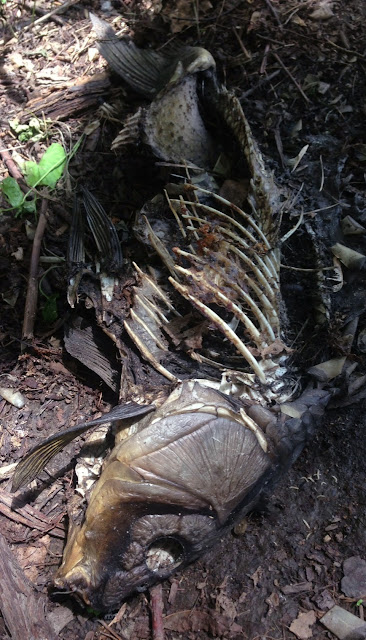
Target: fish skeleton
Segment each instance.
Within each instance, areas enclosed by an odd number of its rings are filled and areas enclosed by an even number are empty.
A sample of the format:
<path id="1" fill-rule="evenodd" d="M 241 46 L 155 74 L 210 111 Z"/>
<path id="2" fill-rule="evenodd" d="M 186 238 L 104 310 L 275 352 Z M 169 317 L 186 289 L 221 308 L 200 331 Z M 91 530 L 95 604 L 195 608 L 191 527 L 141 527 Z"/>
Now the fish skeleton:
<path id="1" fill-rule="evenodd" d="M 119 242 L 114 227 L 92 195 L 84 189 L 84 213 L 76 212 L 69 259 L 77 267 L 83 260 L 82 227 L 85 216 L 101 256 L 99 283 L 88 295 L 94 306 L 98 324 L 117 346 L 121 359 L 120 404 L 110 414 L 52 437 L 35 448 L 19 463 L 12 486 L 16 489 L 36 475 L 52 457 L 76 436 L 99 423 L 121 421 L 123 427 L 92 491 L 82 524 L 72 523 L 62 562 L 54 581 L 56 587 L 70 591 L 99 611 L 115 609 L 130 593 L 143 590 L 200 556 L 253 507 L 262 492 L 292 464 L 318 425 L 330 396 L 329 391 L 309 385 L 304 391 L 299 375 L 290 364 L 291 351 L 285 341 L 286 312 L 280 291 L 281 222 L 285 200 L 265 164 L 238 99 L 218 82 L 213 56 L 203 49 L 183 46 L 164 53 L 138 49 L 132 42 L 118 39 L 108 24 L 92 17 L 101 52 L 113 68 L 147 103 L 128 119 L 113 146 L 118 150 L 139 143 L 161 162 L 181 166 L 188 179 L 166 188 L 165 193 L 146 203 L 136 220 L 134 232 L 160 266 L 149 271 L 134 263 L 128 279 L 123 277 Z M 83 285 L 81 275 L 70 278 L 69 303 L 76 307 Z M 222 178 L 216 158 L 231 149 L 231 167 Z M 98 371 L 108 371 L 108 364 L 100 352 Z M 114 377 L 104 372 L 107 383 Z M 231 200 L 227 192 L 240 195 Z"/>

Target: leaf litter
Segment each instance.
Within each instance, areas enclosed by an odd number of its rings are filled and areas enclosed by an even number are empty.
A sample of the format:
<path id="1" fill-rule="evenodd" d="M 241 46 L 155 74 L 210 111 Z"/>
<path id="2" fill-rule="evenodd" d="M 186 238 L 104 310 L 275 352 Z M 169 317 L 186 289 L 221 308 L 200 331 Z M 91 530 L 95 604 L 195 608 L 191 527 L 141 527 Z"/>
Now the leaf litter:
<path id="1" fill-rule="evenodd" d="M 154 24 L 161 8 L 153 1 L 149 7 L 129 2 L 134 17 L 133 28 L 138 39 L 157 47 L 177 32 L 196 41 L 198 30 L 203 44 L 213 51 L 223 65 L 229 85 L 244 93 L 250 87 L 259 87 L 242 103 L 267 156 L 271 156 L 278 177 L 278 153 L 273 132 L 277 127 L 286 159 L 296 158 L 300 149 L 310 146 L 291 176 L 282 176 L 296 190 L 304 179 L 306 183 L 300 202 L 309 211 L 333 205 L 338 196 L 345 213 L 356 218 L 356 225 L 366 225 L 362 211 L 363 177 L 362 132 L 357 128 L 362 119 L 362 102 L 356 95 L 364 80 L 358 63 L 364 55 L 364 39 L 358 35 L 363 13 L 362 3 L 298 2 L 271 3 L 232 3 L 186 3 L 175 17 L 165 16 L 163 27 Z M 362 480 L 363 445 L 359 438 L 363 418 L 355 408 L 331 411 L 315 443 L 316 449 L 307 452 L 269 500 L 264 514 L 252 514 L 243 538 L 229 538 L 185 574 L 170 609 L 166 608 L 166 635 L 179 633 L 188 638 L 225 637 L 246 637 L 253 640 L 261 633 L 277 639 L 294 637 L 293 628 L 304 637 L 324 638 L 324 631 L 314 619 L 316 608 L 322 609 L 341 599 L 342 562 L 365 548 L 364 528 L 358 507 Z M 0 406 L 1 417 L 6 419 L 7 430 L 2 437 L 4 466 L 23 453 L 24 436 L 12 440 L 8 434 L 26 428 L 27 438 L 38 439 L 44 418 L 54 431 L 56 410 L 58 421 L 79 420 L 81 411 L 98 410 L 98 397 L 69 379 L 60 368 L 55 375 L 44 363 L 48 357 L 61 365 L 61 353 L 46 343 L 41 360 L 34 361 L 34 375 L 41 383 L 33 390 L 25 390 L 26 406 L 19 411 L 3 402 Z M 10 118 L 19 114 L 19 104 L 26 105 L 23 90 L 25 74 L 30 74 L 36 92 L 53 84 L 52 73 L 42 70 L 48 59 L 41 51 L 54 55 L 48 41 L 54 23 L 44 23 L 30 30 L 26 39 L 19 42 L 21 57 L 9 59 L 8 68 L 19 82 L 5 85 L 9 91 L 0 98 Z M 57 34 L 52 34 L 61 63 L 57 62 L 58 80 L 102 70 L 102 61 L 88 58 L 89 26 L 76 6 L 61 16 Z M 3 298 L 4 322 L 0 330 L 5 347 L 0 361 L 5 372 L 13 371 L 21 382 L 30 370 L 26 359 L 17 363 L 18 353 L 8 342 L 21 323 L 21 306 L 16 303 L 11 311 Z M 121 623 L 121 633 L 128 628 L 130 638 L 149 637 L 147 609 L 143 601 L 127 604 Z M 66 640 L 88 635 L 97 638 L 96 623 L 75 617 L 59 634 Z M 20 247 L 30 248 L 20 227 L 12 222 L 4 233 L 1 229 L 4 257 Z M 33 530 L 20 522 L 11 524 L 6 515 L 1 515 L 2 531 L 11 542 Z M 285 601 L 280 588 L 306 583 L 306 567 L 314 567 L 313 589 L 287 593 Z M 287 74 L 278 61 L 271 59 L 259 85 L 260 69 L 267 44 L 274 48 L 291 75 Z M 3 285 L 9 290 L 18 282 L 5 257 Z M 320 196 L 318 190 L 319 153 L 323 156 L 326 193 Z M 76 176 L 92 170 L 87 153 L 74 168 Z M 52 211 L 51 227 L 45 243 L 52 247 L 51 232 L 62 226 Z M 41 588 L 52 573 L 46 561 L 39 572 Z M 83 38 L 76 40 L 67 34 L 69 24 L 76 24 Z M 6 7 L 9 24 L 15 24 L 18 18 L 10 1 Z M 305 105 L 293 80 L 300 84 L 313 103 Z M 183 332 L 176 338 L 193 345 L 199 338 Z M 217 588 L 229 574 L 230 580 L 224 593 L 217 595 Z M 62 551 L 54 537 L 50 544 L 50 555 Z M 326 530 L 337 512 L 339 516 L 338 529 Z M 98 187 L 108 193 L 106 170 Z M 59 501 L 57 494 L 47 507 L 57 512 Z M 17 261 L 16 269 L 26 275 L 28 264 Z M 22 155 L 35 158 L 30 141 Z M 108 173 L 119 170 L 108 155 Z M 47 278 L 44 284 L 54 290 L 58 282 Z M 280 74 L 266 83 L 266 75 L 279 70 Z M 291 136 L 294 126 L 301 119 L 303 127 Z M 338 151 L 344 170 L 333 162 Z M 124 200 L 132 210 L 135 194 Z M 335 209 L 319 213 L 330 220 Z M 23 19 L 31 25 L 32 19 L 23 8 Z M 312 87 L 306 83 L 309 73 L 316 79 Z M 250 53 L 250 59 L 244 56 L 239 40 Z M 5 138 L 7 148 L 14 146 L 14 138 Z M 318 589 L 330 591 L 319 601 Z M 207 588 L 196 591 L 195 584 L 207 584 Z M 58 381 L 55 390 L 45 380 Z M 239 39 L 231 37 L 233 28 L 239 33 Z M 38 159 L 46 148 L 37 147 Z M 64 482 L 59 492 L 68 492 Z M 260 565 L 263 571 L 252 579 Z M 342 10 L 347 12 L 347 20 L 342 19 Z M 37 73 L 43 84 L 37 87 Z"/>

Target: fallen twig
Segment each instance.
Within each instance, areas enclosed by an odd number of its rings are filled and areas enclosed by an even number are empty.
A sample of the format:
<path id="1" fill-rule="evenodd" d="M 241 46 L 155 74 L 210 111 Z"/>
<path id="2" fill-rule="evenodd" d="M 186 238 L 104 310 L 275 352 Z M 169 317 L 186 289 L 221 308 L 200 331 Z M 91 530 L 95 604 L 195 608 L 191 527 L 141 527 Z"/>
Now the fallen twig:
<path id="1" fill-rule="evenodd" d="M 32 13 L 34 12 L 35 14 L 40 16 L 42 17 L 49 14 L 50 13 L 39 7 L 34 4 L 31 4 L 27 2 L 23 2 L 23 7 Z M 61 18 L 56 15 L 50 18 L 52 21 L 61 26 L 64 26 L 64 22 Z"/>
<path id="2" fill-rule="evenodd" d="M 59 526 L 59 521 L 64 514 L 59 515 L 56 520 L 53 520 L 35 508 L 28 504 L 23 507 L 17 508 L 14 504 L 14 497 L 4 491 L 0 491 L 0 513 L 12 520 L 28 527 L 42 532 L 43 534 L 48 533 L 53 536 L 63 539 L 65 538 L 65 532 L 62 526 Z"/>
<path id="3" fill-rule="evenodd" d="M 0 609 L 6 626 L 10 633 L 12 640 L 22 640 L 26 638 L 30 640 L 56 640 L 56 635 L 45 615 L 46 599 L 42 594 L 37 594 L 34 587 L 27 579 L 2 535 L 0 535 L 0 561 L 1 567 L 0 590 Z"/>
<path id="4" fill-rule="evenodd" d="M 150 589 L 150 600 L 152 620 L 152 634 L 153 640 L 164 640 L 165 636 L 164 632 L 163 615 L 162 585 L 158 584 Z"/>
<path id="5" fill-rule="evenodd" d="M 44 15 L 39 18 L 35 20 L 30 24 L 25 26 L 22 30 L 23 33 L 48 20 L 49 19 L 53 18 L 54 15 L 65 11 L 71 6 L 78 3 L 80 0 L 67 0 L 64 4 L 60 5 Z"/>
<path id="6" fill-rule="evenodd" d="M 258 81 L 258 83 L 257 83 L 249 89 L 241 94 L 240 99 L 244 99 L 248 97 L 258 89 L 272 80 L 281 72 L 278 68 L 276 71 Z"/>
<path id="7" fill-rule="evenodd" d="M 275 9 L 270 0 L 265 0 L 266 3 L 268 7 L 272 13 L 276 20 L 281 30 L 283 27 L 283 26 L 279 17 L 278 11 Z"/>
<path id="8" fill-rule="evenodd" d="M 107 635 L 105 632 L 104 634 L 105 636 L 114 640 L 126 640 L 126 636 L 122 635 L 111 629 L 109 625 L 108 625 L 102 620 L 98 620 L 99 624 L 107 631 Z"/>
<path id="9" fill-rule="evenodd" d="M 20 187 L 24 193 L 29 193 L 29 188 L 26 184 L 22 175 L 19 169 L 10 154 L 8 150 L 0 147 L 0 155 L 4 162 L 9 172 L 12 177 L 17 180 Z"/>
<path id="10" fill-rule="evenodd" d="M 311 104 L 311 102 L 309 98 L 308 98 L 299 84 L 290 71 L 284 64 L 278 54 L 272 50 L 272 54 L 275 58 L 282 68 L 290 78 L 304 99 L 307 103 Z"/>
<path id="11" fill-rule="evenodd" d="M 338 50 L 339 50 L 349 55 L 354 56 L 363 60 L 366 58 L 365 54 L 362 54 L 354 50 L 351 50 L 347 48 L 341 46 L 326 38 L 325 37 L 325 42 L 327 43 Z"/>
<path id="12" fill-rule="evenodd" d="M 42 240 L 47 224 L 47 218 L 46 214 L 47 210 L 47 200 L 43 197 L 41 205 L 41 210 L 34 238 L 31 257 L 27 293 L 24 313 L 23 328 L 22 335 L 23 339 L 32 339 L 34 334 L 34 325 L 37 307 L 38 295 L 38 274 L 39 260 Z"/>
<path id="13" fill-rule="evenodd" d="M 286 162 L 285 157 L 283 151 L 283 146 L 281 137 L 280 133 L 279 122 L 278 122 L 274 129 L 274 132 L 275 140 L 277 148 L 281 161 L 282 167 L 286 167 Z"/>
<path id="14" fill-rule="evenodd" d="M 233 31 L 238 41 L 240 47 L 243 53 L 247 60 L 251 60 L 251 56 L 247 49 L 246 48 L 235 27 L 233 30 Z"/>

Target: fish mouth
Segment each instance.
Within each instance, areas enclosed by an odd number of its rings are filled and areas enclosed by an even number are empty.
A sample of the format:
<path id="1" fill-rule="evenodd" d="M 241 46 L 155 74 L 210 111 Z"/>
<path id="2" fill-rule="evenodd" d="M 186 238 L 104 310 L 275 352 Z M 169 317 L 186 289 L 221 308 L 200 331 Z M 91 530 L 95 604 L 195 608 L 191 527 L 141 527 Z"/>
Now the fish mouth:
<path id="1" fill-rule="evenodd" d="M 149 545 L 146 552 L 146 565 L 150 571 L 162 577 L 167 571 L 170 575 L 171 571 L 176 569 L 181 565 L 184 560 L 185 555 L 184 551 L 184 547 L 181 541 L 174 537 L 160 537 Z"/>
<path id="2" fill-rule="evenodd" d="M 96 565 L 91 557 L 85 555 L 79 565 L 69 568 L 66 572 L 60 569 L 53 582 L 53 593 L 63 594 L 72 594 L 83 607 L 87 606 L 99 611 L 110 611 L 119 606 L 124 599 L 137 592 L 144 592 L 157 581 L 168 577 L 177 569 L 193 559 L 189 541 L 174 535 L 166 535 L 162 534 L 147 544 L 141 555 L 137 553 L 133 555 L 139 545 L 130 540 L 130 546 L 121 554 L 114 548 L 113 559 L 104 557 L 104 562 Z M 178 521 L 182 517 L 172 516 Z M 127 557 L 131 562 L 129 567 Z M 122 561 L 123 556 L 127 561 Z"/>

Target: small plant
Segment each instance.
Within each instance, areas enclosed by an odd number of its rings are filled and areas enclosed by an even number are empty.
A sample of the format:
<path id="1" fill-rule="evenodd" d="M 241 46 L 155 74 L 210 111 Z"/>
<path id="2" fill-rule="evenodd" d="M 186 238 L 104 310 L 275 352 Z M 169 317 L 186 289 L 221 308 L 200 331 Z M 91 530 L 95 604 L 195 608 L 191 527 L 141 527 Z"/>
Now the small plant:
<path id="1" fill-rule="evenodd" d="M 21 124 L 17 118 L 13 119 L 9 123 L 11 131 L 15 134 L 20 142 L 26 142 L 30 140 L 34 142 L 42 140 L 46 138 L 49 132 L 49 127 L 52 123 L 52 120 L 48 119 L 41 120 L 35 116 L 30 119 L 28 124 Z"/>
<path id="2" fill-rule="evenodd" d="M 44 321 L 46 325 L 51 325 L 58 320 L 57 300 L 60 294 L 55 293 L 49 296 L 48 296 L 41 309 L 43 321 Z"/>
<path id="3" fill-rule="evenodd" d="M 28 199 L 33 189 L 39 186 L 47 186 L 53 190 L 62 175 L 66 164 L 67 158 L 66 154 L 61 144 L 57 143 L 53 143 L 46 151 L 39 162 L 29 161 L 24 162 L 22 168 L 26 183 L 31 188 L 27 194 L 23 194 L 18 183 L 14 178 L 10 177 L 5 178 L 1 183 L 1 190 L 9 202 L 10 208 L 16 210 L 16 216 L 25 213 L 35 212 L 36 208 L 36 203 L 35 198 Z"/>
<path id="4" fill-rule="evenodd" d="M 9 176 L 1 182 L 1 191 L 6 197 L 11 206 L 11 208 L 16 210 L 16 215 L 19 215 L 23 213 L 34 213 L 36 210 L 36 203 L 34 198 L 29 199 L 21 190 L 18 183 L 14 178 Z"/>
<path id="5" fill-rule="evenodd" d="M 61 144 L 53 142 L 43 155 L 39 163 L 32 161 L 25 161 L 24 163 L 23 170 L 26 182 L 30 187 L 47 186 L 51 188 L 51 189 L 55 187 L 57 182 L 62 175 L 66 162 L 66 154 Z"/>

